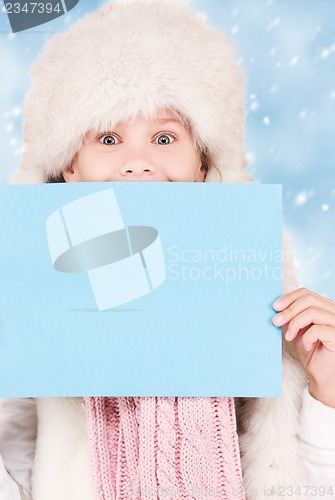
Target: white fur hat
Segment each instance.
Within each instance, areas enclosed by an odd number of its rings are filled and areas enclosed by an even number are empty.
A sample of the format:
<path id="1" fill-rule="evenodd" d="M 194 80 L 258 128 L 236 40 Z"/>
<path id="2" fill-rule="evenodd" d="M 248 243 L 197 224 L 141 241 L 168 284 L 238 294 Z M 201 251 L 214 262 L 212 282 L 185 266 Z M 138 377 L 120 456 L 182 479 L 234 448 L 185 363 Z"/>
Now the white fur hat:
<path id="1" fill-rule="evenodd" d="M 200 148 L 207 149 L 210 168 L 206 181 L 221 180 L 215 167 L 221 172 L 224 182 L 241 182 L 250 180 L 250 176 L 244 170 L 246 159 L 244 148 L 244 79 L 230 41 L 204 21 L 203 17 L 190 8 L 183 0 L 124 0 L 105 5 L 78 21 L 68 32 L 58 34 L 48 42 L 32 69 L 32 86 L 26 97 L 24 109 L 24 152 L 20 167 L 11 178 L 12 183 L 42 183 L 59 176 L 62 170 L 70 163 L 82 144 L 83 137 L 88 130 L 109 130 L 121 121 L 129 120 L 140 113 L 148 117 L 153 116 L 159 108 L 169 107 L 184 115 L 190 123 L 194 137 Z"/>

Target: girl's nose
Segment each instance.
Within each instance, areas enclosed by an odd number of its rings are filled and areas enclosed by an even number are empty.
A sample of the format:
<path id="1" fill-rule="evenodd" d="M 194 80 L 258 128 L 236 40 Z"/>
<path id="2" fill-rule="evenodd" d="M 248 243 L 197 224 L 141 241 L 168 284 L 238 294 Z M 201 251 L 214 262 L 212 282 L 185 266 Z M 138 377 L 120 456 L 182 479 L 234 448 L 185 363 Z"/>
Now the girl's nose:
<path id="1" fill-rule="evenodd" d="M 121 167 L 120 171 L 121 175 L 128 176 L 148 176 L 154 174 L 156 171 L 154 165 L 149 162 L 139 161 L 133 161 L 126 163 Z"/>

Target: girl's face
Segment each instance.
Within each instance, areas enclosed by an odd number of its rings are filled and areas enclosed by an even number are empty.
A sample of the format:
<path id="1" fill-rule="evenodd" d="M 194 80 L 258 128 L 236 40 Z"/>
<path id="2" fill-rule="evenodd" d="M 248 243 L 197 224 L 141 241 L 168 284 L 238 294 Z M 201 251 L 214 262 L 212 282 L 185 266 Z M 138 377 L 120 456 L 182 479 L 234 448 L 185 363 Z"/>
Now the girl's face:
<path id="1" fill-rule="evenodd" d="M 204 182 L 205 173 L 201 169 L 201 161 L 200 154 L 195 146 L 190 131 L 174 118 L 171 112 L 165 110 L 158 114 L 158 118 L 153 119 L 137 118 L 136 120 L 125 123 L 119 123 L 113 130 L 100 133 L 90 130 L 85 136 L 82 148 L 78 151 L 71 166 L 62 171 L 65 182 L 80 182 L 91 181 L 95 182 L 146 181 L 181 182 Z"/>

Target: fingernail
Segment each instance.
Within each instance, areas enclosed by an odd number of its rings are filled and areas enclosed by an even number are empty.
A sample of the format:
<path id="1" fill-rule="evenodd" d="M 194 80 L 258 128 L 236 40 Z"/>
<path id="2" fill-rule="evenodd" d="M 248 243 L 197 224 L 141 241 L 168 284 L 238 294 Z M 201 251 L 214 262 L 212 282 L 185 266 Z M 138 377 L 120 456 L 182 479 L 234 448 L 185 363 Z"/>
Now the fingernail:
<path id="1" fill-rule="evenodd" d="M 273 323 L 277 324 L 278 325 L 282 322 L 284 318 L 283 314 L 278 314 L 276 315 L 275 315 L 273 319 Z"/>
<path id="2" fill-rule="evenodd" d="M 282 306 L 281 305 L 281 299 L 277 299 L 273 304 L 273 306 L 274 308 Z"/>

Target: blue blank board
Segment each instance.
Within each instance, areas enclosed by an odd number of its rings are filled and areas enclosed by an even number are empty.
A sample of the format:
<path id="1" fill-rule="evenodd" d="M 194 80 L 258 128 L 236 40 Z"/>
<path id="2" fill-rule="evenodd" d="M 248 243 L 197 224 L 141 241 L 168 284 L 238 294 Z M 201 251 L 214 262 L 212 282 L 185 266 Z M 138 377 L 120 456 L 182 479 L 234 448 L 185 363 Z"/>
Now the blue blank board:
<path id="1" fill-rule="evenodd" d="M 245 396 L 274 397 L 281 394 L 281 330 L 272 325 L 272 302 L 281 295 L 282 204 L 281 185 L 187 183 L 94 183 L 0 186 L 0 226 L 1 236 L 0 259 L 0 353 L 0 397 L 87 396 Z M 147 226 L 158 230 L 163 251 L 166 273 L 166 279 L 150 292 L 122 305 L 99 311 L 87 272 L 66 273 L 55 270 L 51 259 L 46 232 L 46 221 L 51 214 L 74 200 L 107 189 L 113 189 L 124 223 L 129 226 Z M 80 224 L 91 224 L 84 212 Z M 136 271 L 134 275 L 134 288 L 139 284 Z"/>

